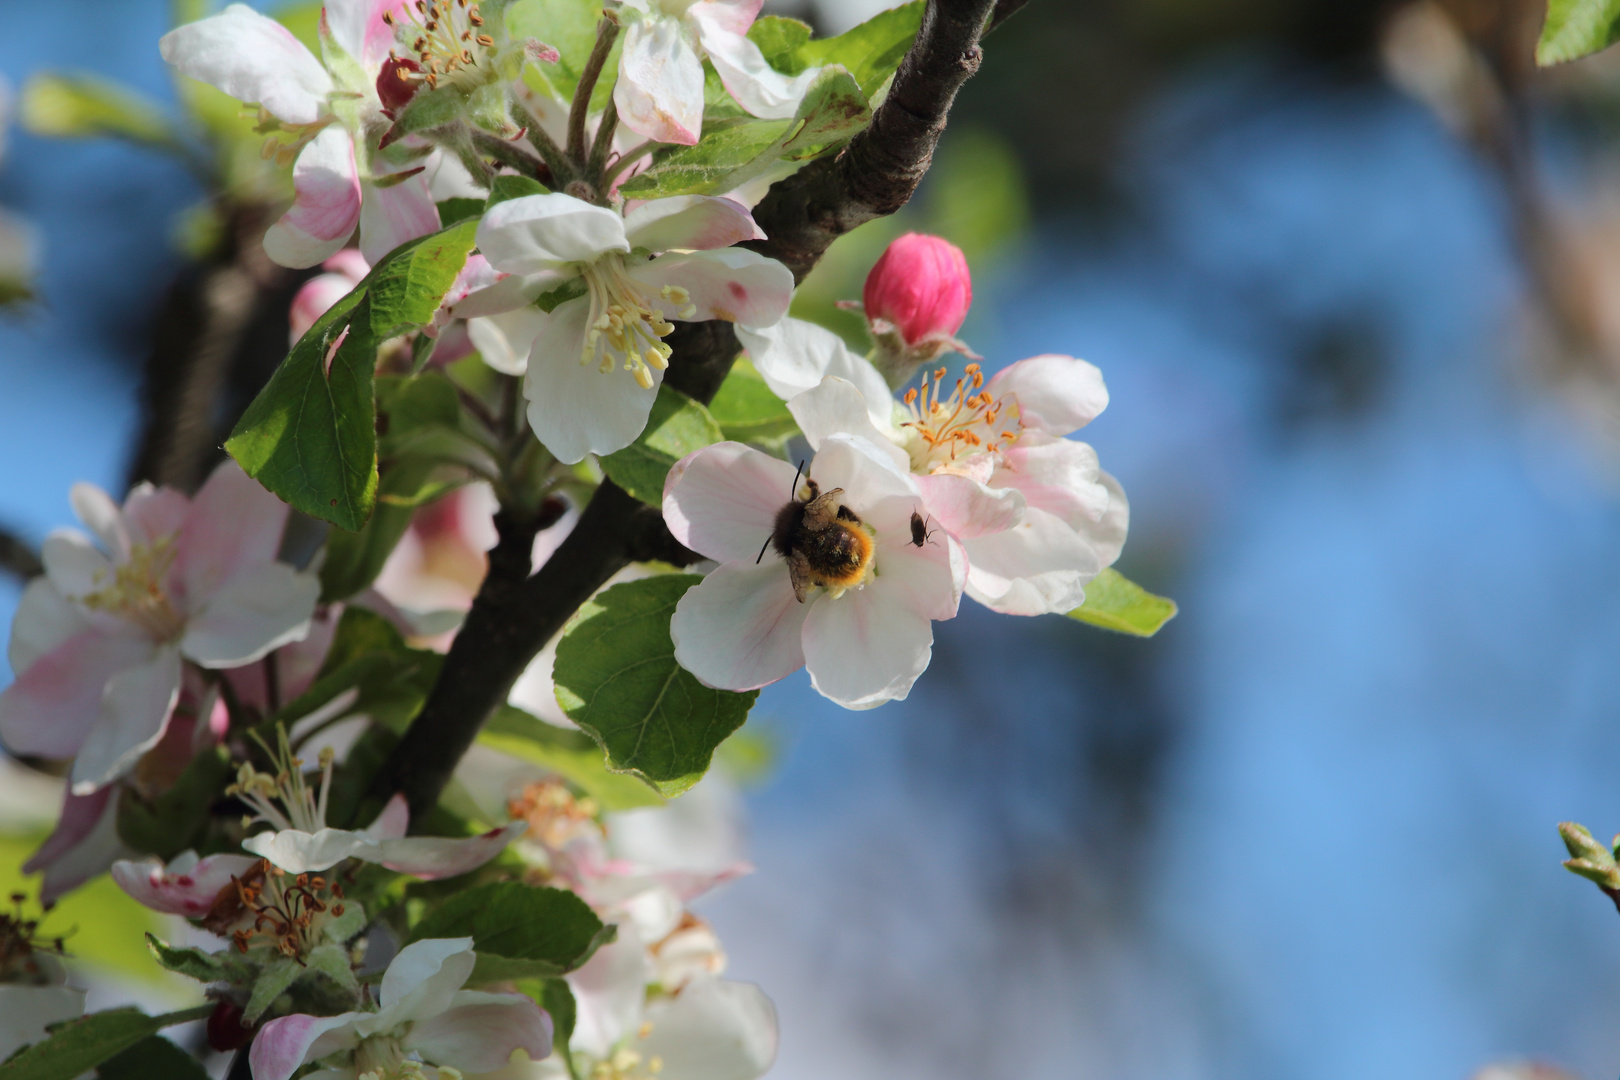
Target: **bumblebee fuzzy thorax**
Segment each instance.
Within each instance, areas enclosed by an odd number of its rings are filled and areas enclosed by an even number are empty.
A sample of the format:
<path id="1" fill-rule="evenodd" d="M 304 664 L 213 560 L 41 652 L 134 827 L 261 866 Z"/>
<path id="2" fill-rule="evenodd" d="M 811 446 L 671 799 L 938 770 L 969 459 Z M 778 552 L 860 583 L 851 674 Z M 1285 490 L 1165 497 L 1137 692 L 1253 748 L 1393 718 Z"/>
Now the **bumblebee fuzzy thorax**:
<path id="1" fill-rule="evenodd" d="M 777 512 L 770 544 L 787 563 L 796 598 L 803 604 L 815 587 L 827 588 L 829 596 L 836 599 L 849 589 L 862 587 L 874 571 L 875 546 L 871 532 L 855 512 L 839 501 L 842 488 L 821 493 L 814 481 L 807 479 L 803 490 Z"/>

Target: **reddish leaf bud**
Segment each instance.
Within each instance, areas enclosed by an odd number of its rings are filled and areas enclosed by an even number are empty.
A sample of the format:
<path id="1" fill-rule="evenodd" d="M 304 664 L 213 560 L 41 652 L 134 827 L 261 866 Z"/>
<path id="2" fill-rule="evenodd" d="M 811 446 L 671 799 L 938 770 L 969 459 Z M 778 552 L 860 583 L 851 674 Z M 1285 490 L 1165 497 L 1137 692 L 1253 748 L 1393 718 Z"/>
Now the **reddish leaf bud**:
<path id="1" fill-rule="evenodd" d="M 383 63 L 377 78 L 376 90 L 384 108 L 392 115 L 410 102 L 420 84 L 420 80 L 412 76 L 420 75 L 420 65 L 412 59 L 391 57 Z"/>
<path id="2" fill-rule="evenodd" d="M 254 1029 L 242 1024 L 243 1008 L 227 1000 L 220 1000 L 206 1022 L 206 1034 L 208 1043 L 215 1051 L 225 1052 L 240 1049 L 252 1040 Z"/>
<path id="3" fill-rule="evenodd" d="M 892 242 L 868 274 L 863 292 L 864 311 L 876 334 L 897 330 L 907 346 L 952 339 L 967 315 L 972 299 L 971 276 L 962 250 L 940 237 L 909 232 Z M 890 327 L 877 326 L 881 321 Z"/>

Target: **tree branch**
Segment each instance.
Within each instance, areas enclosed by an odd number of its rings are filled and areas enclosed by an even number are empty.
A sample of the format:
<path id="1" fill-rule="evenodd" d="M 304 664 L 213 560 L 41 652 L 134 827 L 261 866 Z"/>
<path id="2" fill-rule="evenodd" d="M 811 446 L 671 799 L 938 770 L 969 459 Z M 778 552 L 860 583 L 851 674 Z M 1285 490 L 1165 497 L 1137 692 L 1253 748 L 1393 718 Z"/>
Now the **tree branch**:
<path id="1" fill-rule="evenodd" d="M 0 528 L 0 569 L 24 583 L 43 573 L 43 566 L 39 556 L 33 548 L 11 532 Z"/>
<path id="2" fill-rule="evenodd" d="M 988 25 L 983 33 L 987 35 L 996 29 L 1026 4 L 1029 0 L 996 0 L 995 6 Z"/>
<path id="3" fill-rule="evenodd" d="M 656 559 L 684 566 L 698 559 L 669 535 L 659 512 L 606 481 L 597 490 L 574 529 L 536 574 L 528 573 L 535 526 L 498 514 L 499 543 L 491 554 L 489 571 L 426 703 L 372 782 L 368 812 L 399 790 L 405 793 L 415 822 L 429 812 L 487 717 L 501 704 L 526 665 L 595 591 L 629 562 Z M 835 158 L 824 159 L 773 186 L 754 214 L 768 239 L 748 245 L 787 264 L 801 280 L 835 238 L 867 221 L 896 211 L 910 198 L 927 169 L 957 90 L 980 65 L 978 40 L 996 0 L 930 0 L 917 37 L 871 125 Z M 666 383 L 705 404 L 713 398 L 739 351 L 733 326 L 726 322 L 680 323 L 667 340 L 674 352 Z"/>

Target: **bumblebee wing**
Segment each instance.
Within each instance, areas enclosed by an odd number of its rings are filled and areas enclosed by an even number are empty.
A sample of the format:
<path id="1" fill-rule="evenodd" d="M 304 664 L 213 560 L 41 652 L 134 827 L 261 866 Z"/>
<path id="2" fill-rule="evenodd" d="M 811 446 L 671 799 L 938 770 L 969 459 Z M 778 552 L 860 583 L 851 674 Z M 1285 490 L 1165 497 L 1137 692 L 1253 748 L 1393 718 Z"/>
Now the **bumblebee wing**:
<path id="1" fill-rule="evenodd" d="M 810 592 L 816 586 L 810 564 L 803 552 L 795 549 L 787 557 L 790 579 L 797 601 L 803 605 Z"/>
<path id="2" fill-rule="evenodd" d="M 831 526 L 837 518 L 839 506 L 838 498 L 844 491 L 840 488 L 836 488 L 819 495 L 804 505 L 803 526 L 811 531 L 821 531 Z"/>

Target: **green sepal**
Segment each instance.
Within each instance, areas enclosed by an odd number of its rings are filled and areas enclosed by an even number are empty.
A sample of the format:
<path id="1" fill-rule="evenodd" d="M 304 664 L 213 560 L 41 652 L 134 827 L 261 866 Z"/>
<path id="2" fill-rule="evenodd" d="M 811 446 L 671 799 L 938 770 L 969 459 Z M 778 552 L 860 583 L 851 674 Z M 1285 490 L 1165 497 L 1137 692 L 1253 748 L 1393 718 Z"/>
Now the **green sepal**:
<path id="1" fill-rule="evenodd" d="M 293 984 L 306 973 L 306 968 L 295 958 L 278 955 L 260 968 L 249 998 L 243 1010 L 242 1023 L 248 1026 L 255 1024 L 261 1016 L 273 1006 L 278 998 L 289 991 Z"/>
<path id="2" fill-rule="evenodd" d="M 1536 63 L 1541 66 L 1548 66 L 1586 56 L 1606 48 L 1620 38 L 1620 0 L 1548 0 L 1546 19 L 1536 49 Z"/>
<path id="3" fill-rule="evenodd" d="M 529 177 L 510 174 L 505 174 L 496 177 L 492 184 L 485 208 L 492 208 L 502 202 L 531 195 L 544 194 L 549 193 L 548 189 L 538 181 Z"/>
<path id="4" fill-rule="evenodd" d="M 224 982 L 235 984 L 245 983 L 253 975 L 254 965 L 229 949 L 216 952 L 209 952 L 193 947 L 175 947 L 148 932 L 144 935 L 148 948 L 158 963 L 166 969 L 204 983 Z"/>

